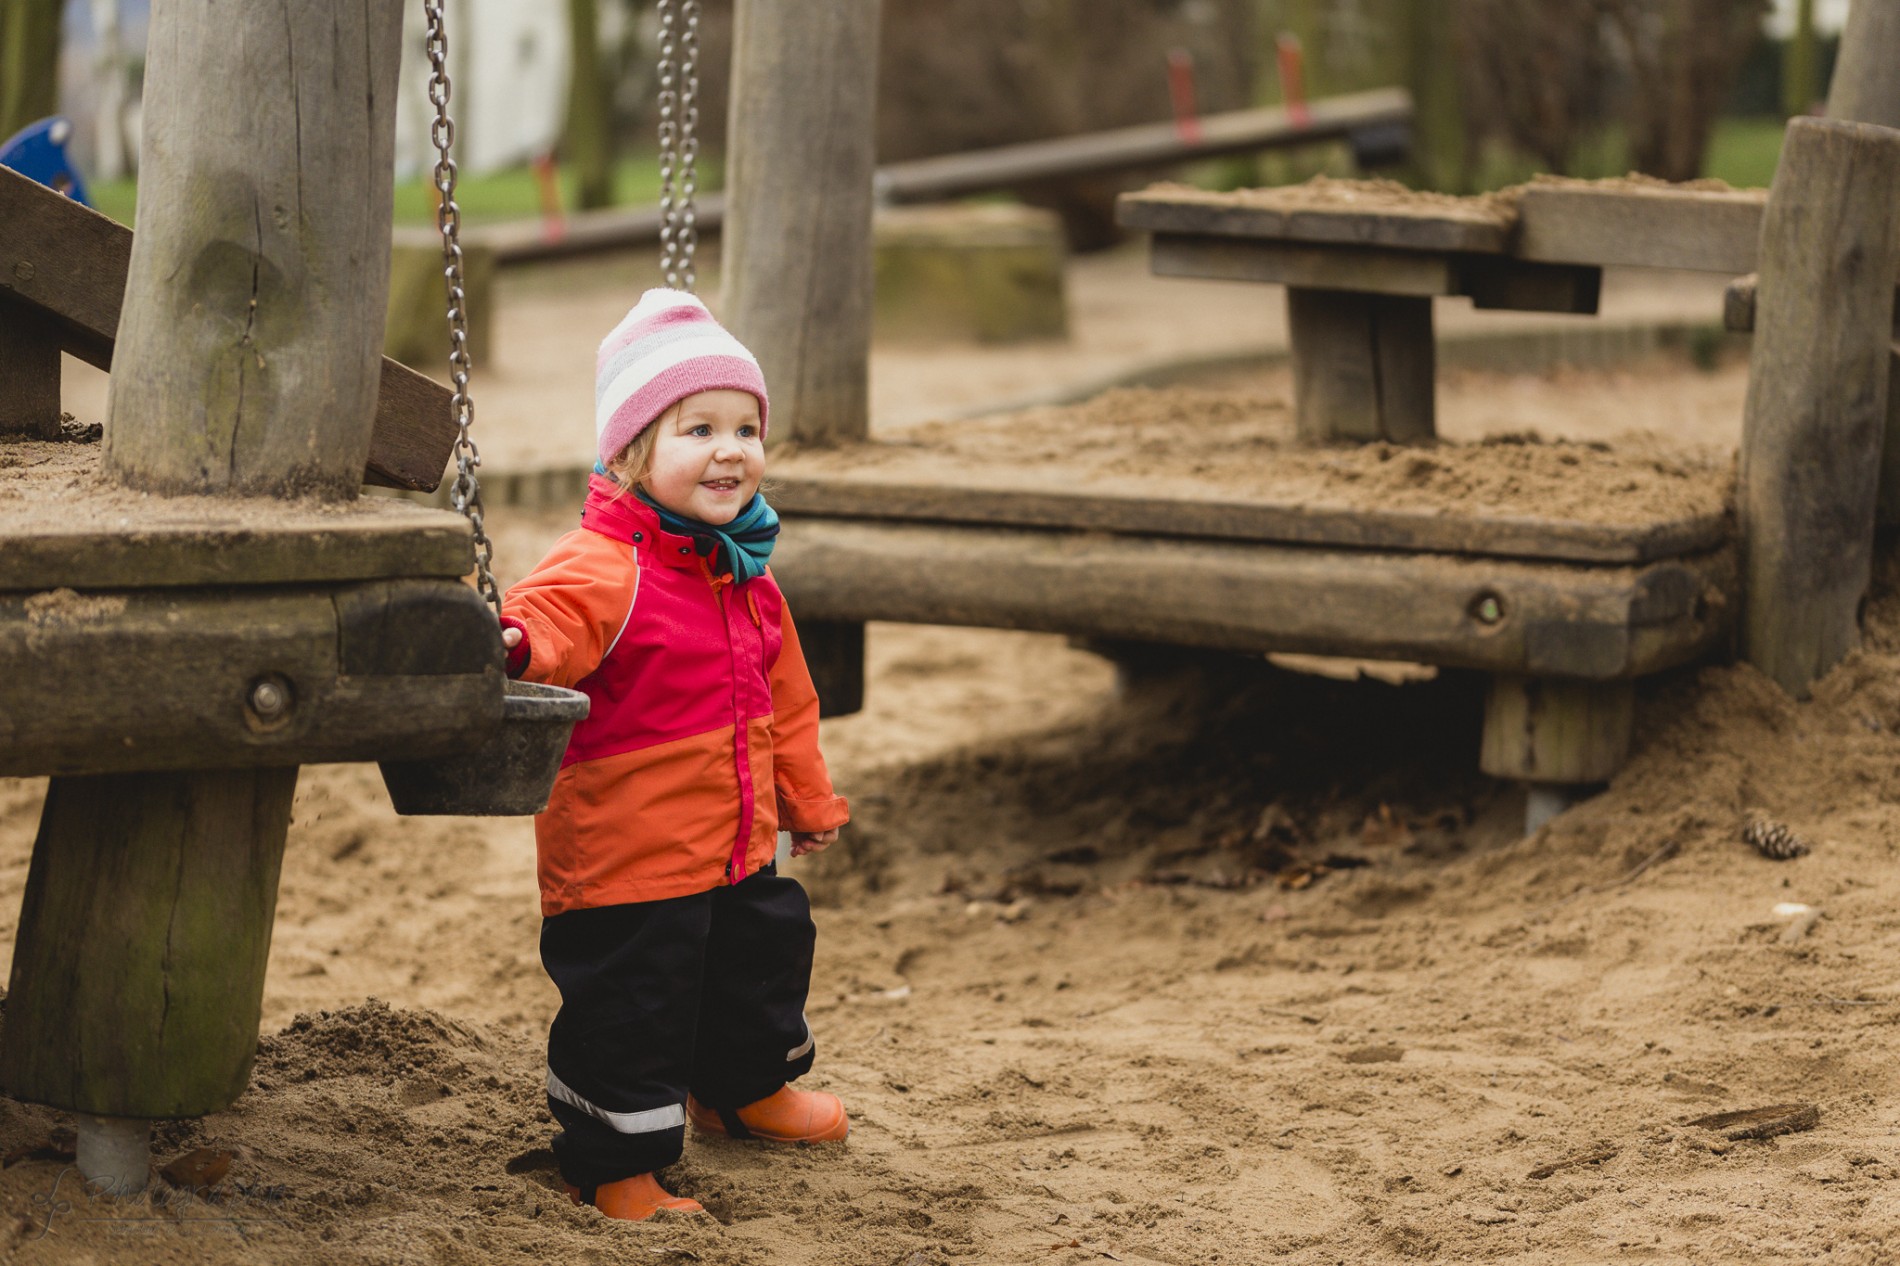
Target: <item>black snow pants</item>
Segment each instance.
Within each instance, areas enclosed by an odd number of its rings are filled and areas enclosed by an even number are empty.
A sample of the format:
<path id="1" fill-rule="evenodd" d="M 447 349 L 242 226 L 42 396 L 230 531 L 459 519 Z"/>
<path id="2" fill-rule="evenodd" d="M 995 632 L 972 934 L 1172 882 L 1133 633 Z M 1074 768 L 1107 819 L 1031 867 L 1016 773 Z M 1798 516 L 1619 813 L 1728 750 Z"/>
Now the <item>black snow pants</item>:
<path id="1" fill-rule="evenodd" d="M 768 866 L 735 884 L 680 898 L 571 911 L 544 919 L 540 945 L 543 963 L 563 998 L 549 1036 L 547 1103 L 562 1131 L 552 1142 L 563 1177 L 589 1198 L 599 1185 L 663 1168 L 682 1156 L 687 1092 L 708 1108 L 732 1110 L 766 1097 L 811 1068 L 814 1042 L 804 1016 L 816 937 L 808 897 L 799 884 Z"/>

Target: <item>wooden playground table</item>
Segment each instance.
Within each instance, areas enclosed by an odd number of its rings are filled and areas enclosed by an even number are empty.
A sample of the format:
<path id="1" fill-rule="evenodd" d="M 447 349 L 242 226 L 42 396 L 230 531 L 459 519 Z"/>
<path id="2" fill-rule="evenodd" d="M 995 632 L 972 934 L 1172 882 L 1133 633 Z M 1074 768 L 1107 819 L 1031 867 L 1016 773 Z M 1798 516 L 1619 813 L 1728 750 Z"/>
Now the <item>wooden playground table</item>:
<path id="1" fill-rule="evenodd" d="M 863 460 L 779 459 L 774 504 L 798 522 L 774 565 L 802 615 L 845 629 L 866 620 L 954 623 L 1057 631 L 1086 638 L 1412 661 L 1492 673 L 1482 765 L 1488 772 L 1546 786 L 1604 782 L 1626 758 L 1634 681 L 1723 646 L 1737 610 L 1736 549 L 1726 513 L 1672 514 L 1613 525 L 1479 511 L 1459 514 L 1216 496 L 1162 496 L 1075 486 L 1054 471 L 1021 473 L 874 445 Z M 1606 264 L 1746 272 L 1753 264 L 1764 194 L 1622 181 L 1537 183 L 1508 198 L 1395 197 L 1388 186 L 1345 185 L 1219 194 L 1166 186 L 1122 198 L 1122 223 L 1152 232 L 1154 271 L 1167 275 L 1278 283 L 1288 287 L 1298 436 L 1309 443 L 1434 441 L 1432 300 L 1461 295 L 1486 308 L 1594 314 Z M 1459 460 L 1453 445 L 1433 450 L 1439 461 Z"/>

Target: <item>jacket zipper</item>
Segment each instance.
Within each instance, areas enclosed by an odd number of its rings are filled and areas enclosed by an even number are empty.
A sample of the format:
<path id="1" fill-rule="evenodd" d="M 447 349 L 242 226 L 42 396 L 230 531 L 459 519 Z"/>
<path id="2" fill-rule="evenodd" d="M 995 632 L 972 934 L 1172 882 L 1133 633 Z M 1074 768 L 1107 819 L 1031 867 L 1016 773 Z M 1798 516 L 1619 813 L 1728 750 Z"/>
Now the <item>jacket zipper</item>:
<path id="1" fill-rule="evenodd" d="M 747 877 L 746 853 L 754 817 L 755 797 L 751 779 L 747 726 L 740 705 L 737 653 L 727 601 L 730 586 L 713 581 L 714 591 L 728 645 L 731 688 L 731 710 L 734 726 L 734 762 L 740 793 L 739 823 L 732 853 L 726 868 L 729 884 L 737 884 Z"/>

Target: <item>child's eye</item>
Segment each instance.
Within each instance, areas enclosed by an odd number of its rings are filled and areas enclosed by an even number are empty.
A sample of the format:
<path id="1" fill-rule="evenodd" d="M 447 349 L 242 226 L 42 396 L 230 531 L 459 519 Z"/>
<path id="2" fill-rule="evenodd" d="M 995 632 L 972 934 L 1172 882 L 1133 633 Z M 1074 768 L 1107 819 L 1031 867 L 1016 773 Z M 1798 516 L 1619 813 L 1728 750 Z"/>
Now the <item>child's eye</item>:
<path id="1" fill-rule="evenodd" d="M 742 438 L 750 438 L 756 436 L 758 432 L 757 427 L 750 424 L 744 424 L 739 429 L 739 433 Z"/>
<path id="2" fill-rule="evenodd" d="M 699 437 L 710 437 L 712 433 L 711 427 L 706 424 L 699 424 L 692 429 L 690 434 Z"/>

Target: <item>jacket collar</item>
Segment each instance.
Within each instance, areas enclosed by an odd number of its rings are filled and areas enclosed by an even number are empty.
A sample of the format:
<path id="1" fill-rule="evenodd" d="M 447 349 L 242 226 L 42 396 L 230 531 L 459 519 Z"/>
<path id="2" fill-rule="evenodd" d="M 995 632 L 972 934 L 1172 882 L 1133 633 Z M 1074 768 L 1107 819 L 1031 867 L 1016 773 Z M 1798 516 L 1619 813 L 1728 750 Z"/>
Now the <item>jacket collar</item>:
<path id="1" fill-rule="evenodd" d="M 632 546 L 651 561 L 676 568 L 701 570 L 694 538 L 665 531 L 661 526 L 656 511 L 629 492 L 623 492 L 611 478 L 596 474 L 591 477 L 582 516 L 583 527 Z"/>

